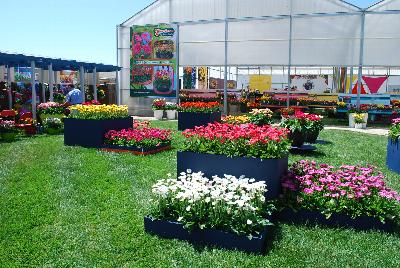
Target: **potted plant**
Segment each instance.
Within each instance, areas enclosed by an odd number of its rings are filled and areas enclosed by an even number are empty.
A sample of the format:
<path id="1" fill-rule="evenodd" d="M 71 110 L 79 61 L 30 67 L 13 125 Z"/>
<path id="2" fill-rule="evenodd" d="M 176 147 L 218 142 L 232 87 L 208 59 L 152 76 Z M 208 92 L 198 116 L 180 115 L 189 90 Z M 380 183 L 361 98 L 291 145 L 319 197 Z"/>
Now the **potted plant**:
<path id="1" fill-rule="evenodd" d="M 152 108 L 154 112 L 154 117 L 158 120 L 162 120 L 163 118 L 164 112 L 166 105 L 166 100 L 164 99 L 156 99 L 153 101 Z"/>
<path id="2" fill-rule="evenodd" d="M 354 121 L 355 123 L 355 129 L 364 129 L 365 119 L 363 118 L 365 118 L 364 114 L 360 114 L 356 113 L 357 114 L 353 114 Z"/>
<path id="3" fill-rule="evenodd" d="M 111 130 L 105 134 L 105 144 L 102 149 L 106 151 L 117 152 L 129 152 L 138 155 L 147 155 L 156 153 L 167 150 L 171 148 L 171 143 L 172 139 L 170 130 L 166 130 L 155 128 L 150 128 L 143 124 L 133 129 L 124 129 L 119 131 Z"/>
<path id="4" fill-rule="evenodd" d="M 43 124 L 45 120 L 47 118 L 57 118 L 62 119 L 65 115 L 66 108 L 61 103 L 53 102 L 48 102 L 46 103 L 42 103 L 37 106 L 37 112 Z"/>
<path id="5" fill-rule="evenodd" d="M 282 180 L 283 193 L 282 206 L 286 208 L 278 217 L 279 220 L 285 221 L 306 222 L 306 221 L 333 226 L 347 226 L 359 229 L 367 229 L 376 228 L 386 230 L 392 228 L 394 221 L 399 219 L 400 215 L 400 195 L 396 192 L 385 185 L 385 179 L 383 174 L 377 171 L 375 167 L 369 166 L 366 167 L 345 165 L 338 168 L 325 164 L 318 165 L 314 162 L 303 160 L 294 164 L 290 169 L 288 175 Z"/>
<path id="6" fill-rule="evenodd" d="M 287 172 L 288 158 L 288 153 L 290 146 L 290 142 L 287 137 L 288 131 L 283 128 L 276 128 L 269 126 L 257 126 L 253 124 L 245 124 L 239 125 L 215 123 L 206 126 L 202 126 L 187 130 L 182 133 L 185 138 L 177 157 L 178 167 L 177 165 L 178 173 L 190 169 L 196 172 L 201 171 L 207 176 L 230 174 L 239 177 L 243 175 L 247 177 L 256 179 L 256 181 L 266 181 L 269 186 L 268 198 L 276 198 L 280 193 L 280 177 Z"/>
<path id="7" fill-rule="evenodd" d="M 387 166 L 392 170 L 400 174 L 400 148 L 399 144 L 400 134 L 400 118 L 396 118 L 398 119 L 394 119 L 389 131 L 389 138 L 387 150 Z"/>
<path id="8" fill-rule="evenodd" d="M 305 137 L 307 130 L 309 126 L 308 122 L 307 115 L 302 113 L 296 113 L 296 114 L 292 116 L 284 117 L 280 124 L 280 126 L 285 128 L 289 130 L 289 138 L 292 142 L 292 146 L 294 147 L 301 148 L 303 145 L 305 141 Z"/>
<path id="9" fill-rule="evenodd" d="M 323 118 L 322 116 L 313 114 L 307 114 L 307 122 L 308 126 L 306 127 L 305 142 L 311 143 L 315 143 L 317 140 L 320 133 L 324 128 L 324 125 L 322 120 Z"/>
<path id="10" fill-rule="evenodd" d="M 250 122 L 256 125 L 260 126 L 264 125 L 268 125 L 272 124 L 272 120 L 273 112 L 269 109 L 253 109 L 250 113 L 249 118 Z"/>
<path id="11" fill-rule="evenodd" d="M 191 129 L 197 126 L 203 126 L 215 122 L 221 122 L 220 102 L 182 102 L 178 107 L 178 129 L 182 131 L 187 129 Z"/>
<path id="12" fill-rule="evenodd" d="M 369 115 L 368 112 L 370 108 L 370 105 L 361 105 L 359 109 L 358 110 L 355 106 L 351 106 L 348 112 L 349 116 L 349 127 L 351 128 L 355 128 L 355 120 L 354 118 L 356 114 L 362 114 L 364 118 L 363 128 L 366 128 L 368 120 Z"/>
<path id="13" fill-rule="evenodd" d="M 0 120 L 0 136 L 3 140 L 7 142 L 11 142 L 15 140 L 18 133 L 18 131 L 15 125 L 15 123 L 14 121 L 10 121 Z"/>
<path id="14" fill-rule="evenodd" d="M 177 106 L 176 104 L 171 102 L 167 102 L 165 108 L 167 115 L 167 119 L 170 120 L 174 120 L 176 118 L 176 114 Z"/>
<path id="15" fill-rule="evenodd" d="M 45 118 L 43 122 L 44 131 L 48 134 L 51 135 L 56 135 L 62 133 L 63 129 L 63 124 L 60 118 Z"/>
<path id="16" fill-rule="evenodd" d="M 70 146 L 81 146 L 91 148 L 101 148 L 104 143 L 104 136 L 107 131 L 112 130 L 118 130 L 131 128 L 133 124 L 133 119 L 129 115 L 128 110 L 128 106 L 108 105 L 76 105 L 70 107 L 70 115 L 64 119 L 64 144 Z"/>
<path id="17" fill-rule="evenodd" d="M 264 181 L 256 182 L 252 179 L 238 178 L 230 175 L 207 177 L 201 172 L 192 174 L 190 170 L 182 173 L 177 179 L 170 178 L 158 181 L 152 188 L 151 215 L 144 218 L 144 228 L 147 233 L 154 234 L 165 238 L 185 240 L 195 244 L 214 246 L 227 249 L 236 249 L 253 253 L 264 254 L 267 238 L 271 236 L 272 224 L 269 219 L 275 207 L 267 202 L 264 197 L 268 187 Z"/>

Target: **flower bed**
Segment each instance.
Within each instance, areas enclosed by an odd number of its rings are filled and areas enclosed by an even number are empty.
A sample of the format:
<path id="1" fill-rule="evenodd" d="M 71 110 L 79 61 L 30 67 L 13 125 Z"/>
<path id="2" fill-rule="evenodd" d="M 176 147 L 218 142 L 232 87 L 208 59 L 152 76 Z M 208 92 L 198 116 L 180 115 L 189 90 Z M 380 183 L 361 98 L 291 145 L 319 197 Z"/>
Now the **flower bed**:
<path id="1" fill-rule="evenodd" d="M 365 222 L 365 217 L 369 218 L 371 225 L 375 225 L 379 220 L 384 224 L 399 219 L 400 213 L 400 198 L 399 194 L 385 185 L 384 179 L 384 175 L 371 166 L 366 167 L 356 166 L 343 166 L 336 168 L 324 164 L 318 165 L 314 162 L 306 161 L 301 161 L 294 164 L 291 168 L 288 175 L 284 179 L 282 185 L 284 192 L 284 196 L 282 203 L 285 207 L 289 207 L 297 211 L 305 211 L 311 214 L 314 220 L 319 219 L 314 215 L 319 214 L 324 215 L 328 221 L 324 223 L 329 223 L 339 225 L 355 225 L 358 223 Z M 354 219 L 353 224 L 349 219 L 342 222 L 337 218 L 350 219 Z M 334 219 L 328 220 L 334 215 Z"/>
<path id="2" fill-rule="evenodd" d="M 197 126 L 203 126 L 215 122 L 221 122 L 220 102 L 186 102 L 182 103 L 178 106 L 178 129 L 182 131 L 187 129 L 191 129 Z"/>
<path id="3" fill-rule="evenodd" d="M 109 131 L 105 135 L 105 144 L 103 148 L 105 151 L 122 152 L 130 152 L 134 154 L 141 155 L 145 155 L 152 154 L 170 149 L 172 139 L 170 130 L 164 130 L 155 128 L 151 128 L 143 127 L 145 128 L 131 129 L 126 129 L 118 131 L 114 130 Z"/>
<path id="4" fill-rule="evenodd" d="M 197 127 L 196 129 L 183 132 L 185 139 L 181 152 L 178 152 L 178 172 L 183 172 L 188 169 L 204 172 L 206 176 L 230 174 L 238 177 L 242 175 L 261 181 L 266 181 L 269 186 L 267 198 L 275 198 L 281 193 L 280 177 L 287 172 L 288 158 L 288 151 L 290 147 L 290 143 L 287 137 L 287 130 L 265 126 L 260 127 L 252 124 L 237 125 L 214 123 L 204 127 Z"/>
<path id="5" fill-rule="evenodd" d="M 387 166 L 392 170 L 400 174 L 400 147 L 399 143 L 400 135 L 400 118 L 393 120 L 393 123 L 389 131 L 389 138 L 387 152 Z"/>
<path id="6" fill-rule="evenodd" d="M 42 103 L 37 106 L 37 112 L 43 124 L 47 118 L 58 118 L 60 119 L 64 117 L 66 110 L 66 108 L 62 105 L 64 104 L 53 102 L 49 102 L 45 103 Z"/>
<path id="7" fill-rule="evenodd" d="M 128 106 L 106 105 L 77 105 L 70 108 L 71 112 L 70 116 L 64 120 L 64 144 L 70 146 L 79 146 L 91 148 L 101 148 L 104 143 L 104 136 L 107 131 L 112 130 L 118 130 L 132 128 L 133 120 L 128 114 Z"/>
<path id="8" fill-rule="evenodd" d="M 150 233 L 169 238 L 175 238 L 189 241 L 198 244 L 211 245 L 231 249 L 237 249 L 250 252 L 261 253 L 265 250 L 265 243 L 267 236 L 271 236 L 269 217 L 275 208 L 267 203 L 264 196 L 267 189 L 265 182 L 257 182 L 247 179 L 238 179 L 233 176 L 226 175 L 222 178 L 215 176 L 211 179 L 205 177 L 201 172 L 192 174 L 189 170 L 188 173 L 182 173 L 178 179 L 159 180 L 153 187 L 153 192 L 151 216 L 145 218 L 145 230 Z"/>

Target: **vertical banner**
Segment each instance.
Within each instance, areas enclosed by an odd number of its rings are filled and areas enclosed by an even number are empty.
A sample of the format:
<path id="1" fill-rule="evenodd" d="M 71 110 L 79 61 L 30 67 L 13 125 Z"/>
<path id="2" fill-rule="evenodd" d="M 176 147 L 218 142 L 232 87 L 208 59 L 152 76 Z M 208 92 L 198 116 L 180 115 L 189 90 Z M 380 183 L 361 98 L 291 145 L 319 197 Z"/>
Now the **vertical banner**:
<path id="1" fill-rule="evenodd" d="M 199 67 L 198 70 L 198 86 L 199 90 L 207 90 L 208 88 L 208 68 L 206 67 Z"/>
<path id="2" fill-rule="evenodd" d="M 135 26 L 131 27 L 131 68 L 130 97 L 136 97 L 151 96 L 174 97 L 176 94 L 174 90 L 175 79 L 175 75 L 178 69 L 176 57 L 177 29 L 176 25 L 161 24 L 159 25 Z"/>
<path id="3" fill-rule="evenodd" d="M 197 80 L 196 73 L 196 67 L 184 67 L 183 72 L 184 72 L 183 77 L 183 89 L 195 89 L 196 87 L 196 78 Z"/>

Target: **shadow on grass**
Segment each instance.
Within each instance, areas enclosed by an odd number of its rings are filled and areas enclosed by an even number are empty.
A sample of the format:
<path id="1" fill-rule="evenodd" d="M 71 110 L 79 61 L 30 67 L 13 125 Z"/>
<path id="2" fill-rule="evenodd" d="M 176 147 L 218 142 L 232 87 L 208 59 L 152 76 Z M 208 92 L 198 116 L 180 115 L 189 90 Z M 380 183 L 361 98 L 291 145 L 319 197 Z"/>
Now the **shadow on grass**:
<path id="1" fill-rule="evenodd" d="M 297 155 L 311 157 L 318 157 L 316 158 L 322 157 L 326 157 L 326 154 L 323 152 L 317 150 L 315 151 L 307 151 L 295 150 L 291 150 L 290 153 L 292 155 Z"/>

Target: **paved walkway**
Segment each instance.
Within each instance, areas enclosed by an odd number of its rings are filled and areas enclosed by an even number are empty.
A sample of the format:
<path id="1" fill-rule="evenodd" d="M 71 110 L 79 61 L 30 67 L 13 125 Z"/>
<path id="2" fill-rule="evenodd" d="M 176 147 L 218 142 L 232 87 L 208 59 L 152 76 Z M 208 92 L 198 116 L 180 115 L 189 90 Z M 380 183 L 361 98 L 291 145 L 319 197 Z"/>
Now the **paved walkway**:
<path id="1" fill-rule="evenodd" d="M 384 136 L 388 136 L 388 129 L 376 128 L 370 128 L 359 130 L 360 129 L 351 128 L 344 126 L 326 126 L 325 129 L 328 130 L 339 130 L 356 132 L 374 135 Z M 143 120 L 154 121 L 157 120 L 153 117 L 142 117 L 134 116 L 132 117 L 136 120 Z M 177 121 L 175 120 L 170 120 L 173 121 Z"/>
<path id="2" fill-rule="evenodd" d="M 388 129 L 375 128 L 359 129 L 352 128 L 339 126 L 326 126 L 325 129 L 328 130 L 340 130 L 356 132 L 368 134 L 383 136 L 388 136 Z"/>

